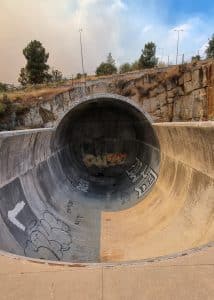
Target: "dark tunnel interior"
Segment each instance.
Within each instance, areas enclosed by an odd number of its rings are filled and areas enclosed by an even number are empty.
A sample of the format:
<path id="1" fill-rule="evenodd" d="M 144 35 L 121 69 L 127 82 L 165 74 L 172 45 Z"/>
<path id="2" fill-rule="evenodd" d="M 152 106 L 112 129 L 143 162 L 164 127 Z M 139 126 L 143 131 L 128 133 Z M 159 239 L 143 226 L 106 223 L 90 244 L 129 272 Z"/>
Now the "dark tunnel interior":
<path id="1" fill-rule="evenodd" d="M 54 152 L 63 153 L 60 157 L 62 166 L 70 180 L 77 185 L 79 181 L 82 186 L 82 192 L 87 192 L 87 196 L 90 200 L 95 198 L 103 204 L 105 209 L 118 209 L 124 201 L 128 203 L 135 201 L 148 193 L 153 184 L 157 179 L 160 161 L 159 152 L 159 144 L 151 123 L 145 115 L 138 108 L 127 102 L 113 98 L 95 98 L 82 102 L 74 107 L 62 120 L 57 128 L 52 145 Z M 130 200 L 122 199 L 124 196 Z M 108 207 L 104 205 L 108 202 Z"/>

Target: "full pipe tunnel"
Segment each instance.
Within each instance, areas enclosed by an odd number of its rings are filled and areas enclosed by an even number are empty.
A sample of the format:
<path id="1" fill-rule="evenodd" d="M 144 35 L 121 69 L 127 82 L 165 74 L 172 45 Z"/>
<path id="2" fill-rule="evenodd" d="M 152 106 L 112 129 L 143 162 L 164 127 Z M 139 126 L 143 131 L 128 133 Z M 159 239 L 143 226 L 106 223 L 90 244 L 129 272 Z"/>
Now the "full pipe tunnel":
<path id="1" fill-rule="evenodd" d="M 0 222 L 1 226 L 0 241 L 1 249 L 8 252 L 34 258 L 74 262 L 89 262 L 135 260 L 156 256 L 165 255 L 208 243 L 213 240 L 213 173 L 206 161 L 212 162 L 213 131 L 207 126 L 198 127 L 194 126 L 187 127 L 178 125 L 152 125 L 148 117 L 134 102 L 121 96 L 105 94 L 85 98 L 73 103 L 71 109 L 60 122 L 56 129 L 45 129 L 6 133 L 0 135 L 1 186 L 0 191 Z M 202 138 L 208 150 L 205 158 L 203 149 L 199 152 L 195 151 L 193 161 L 188 158 L 189 150 L 195 146 L 194 136 Z M 192 136 L 191 144 L 186 142 Z"/>
<path id="2" fill-rule="evenodd" d="M 156 180 L 160 161 L 159 146 L 157 138 L 149 120 L 141 110 L 122 97 L 103 97 L 92 99 L 88 99 L 75 106 L 63 119 L 60 123 L 53 138 L 53 153 L 57 152 L 60 157 L 60 162 L 64 172 L 71 183 L 78 192 L 77 198 L 85 198 L 85 201 L 94 203 L 98 209 L 113 210 L 123 209 L 131 206 L 137 202 L 140 197 L 148 192 Z"/>

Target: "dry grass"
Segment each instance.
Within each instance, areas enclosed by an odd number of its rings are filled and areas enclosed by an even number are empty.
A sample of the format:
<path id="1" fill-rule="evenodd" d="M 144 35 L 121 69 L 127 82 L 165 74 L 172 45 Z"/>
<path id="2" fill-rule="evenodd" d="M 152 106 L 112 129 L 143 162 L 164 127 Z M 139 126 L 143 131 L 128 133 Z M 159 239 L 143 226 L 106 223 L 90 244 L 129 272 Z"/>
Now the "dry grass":
<path id="1" fill-rule="evenodd" d="M 15 101 L 23 103 L 33 103 L 49 99 L 56 95 L 69 90 L 71 89 L 71 86 L 60 86 L 58 87 L 44 87 L 37 89 L 39 88 L 31 88 L 4 93 L 0 93 L 0 99 L 6 94 L 9 99 L 14 102 Z"/>
<path id="2" fill-rule="evenodd" d="M 7 97 L 13 102 L 26 103 L 30 104 L 37 103 L 51 99 L 54 96 L 72 89 L 74 84 L 74 86 L 83 83 L 83 79 L 79 80 L 75 79 L 73 80 L 69 80 L 61 84 L 53 85 L 55 84 L 45 85 L 30 86 L 23 89 L 19 90 L 4 92 L 0 92 L 0 102 L 5 94 Z M 104 76 L 100 76 L 98 77 L 94 75 L 90 75 L 92 76 L 87 76 L 86 80 L 91 81 L 110 78 L 112 77 L 112 75 Z"/>
<path id="3" fill-rule="evenodd" d="M 76 79 L 72 80 L 69 80 L 60 84 L 53 85 L 55 84 L 45 85 L 45 84 L 34 86 L 29 86 L 25 88 L 18 90 L 11 91 L 5 92 L 0 92 L 0 101 L 2 100 L 4 95 L 8 95 L 6 96 L 13 102 L 27 103 L 30 104 L 42 102 L 42 101 L 51 99 L 52 97 L 64 92 L 71 90 L 73 86 L 83 83 L 83 79 Z M 92 76 L 87 76 L 87 81 L 91 81 L 96 80 L 99 78 L 94 75 L 90 75 Z M 107 76 L 100 76 L 99 79 L 103 79 L 111 77 L 111 75 Z"/>

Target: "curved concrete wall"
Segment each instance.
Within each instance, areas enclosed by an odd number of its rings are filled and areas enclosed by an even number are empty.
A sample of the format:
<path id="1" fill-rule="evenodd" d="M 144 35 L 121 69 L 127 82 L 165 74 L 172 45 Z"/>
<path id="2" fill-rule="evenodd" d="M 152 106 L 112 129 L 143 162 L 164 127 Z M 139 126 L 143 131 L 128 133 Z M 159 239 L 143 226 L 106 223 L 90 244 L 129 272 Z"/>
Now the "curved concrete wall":
<path id="1" fill-rule="evenodd" d="M 10 252 L 31 257 L 55 260 L 86 262 L 103 261 L 116 261 L 139 260 L 173 253 L 206 244 L 213 241 L 214 232 L 213 213 L 214 201 L 213 197 L 214 185 L 214 174 L 213 169 L 214 161 L 213 146 L 214 142 L 213 123 L 185 123 L 157 124 L 153 126 L 159 141 L 161 150 L 161 163 L 159 176 L 157 182 L 142 202 L 143 190 L 134 191 L 141 196 L 132 204 L 133 196 L 129 197 L 124 209 L 110 205 L 110 211 L 92 196 L 86 198 L 85 193 L 86 186 L 84 182 L 72 186 L 69 174 L 77 175 L 72 172 L 72 160 L 67 151 L 67 143 L 62 147 L 53 149 L 53 139 L 56 131 L 49 129 L 8 133 L 0 133 L 0 157 L 1 171 L 0 182 L 1 186 L 0 193 L 0 222 L 1 226 L 0 241 L 1 249 Z"/>
<path id="2" fill-rule="evenodd" d="M 153 125 L 157 133 L 160 142 L 161 152 L 161 164 L 159 178 L 152 192 L 141 202 L 129 209 L 115 213 L 104 212 L 102 216 L 102 230 L 101 255 L 104 261 L 132 260 L 167 255 L 208 243 L 214 240 L 214 172 L 213 168 L 214 162 L 214 126 L 213 122 L 206 122 L 202 123 L 162 123 Z"/>
<path id="3" fill-rule="evenodd" d="M 128 99 L 120 96 L 104 94 L 84 98 L 74 104 L 70 112 L 62 120 L 56 130 L 37 130 L 12 133 L 2 133 L 1 138 L 1 166 L 2 170 L 0 196 L 1 201 L 0 208 L 1 216 L 0 220 L 2 229 L 0 244 L 2 249 L 13 253 L 43 259 L 70 261 L 102 261 L 100 254 L 101 228 L 101 217 L 102 211 L 116 211 L 129 208 L 143 199 L 152 188 L 158 178 L 160 156 L 158 140 L 150 122 L 141 110 Z"/>

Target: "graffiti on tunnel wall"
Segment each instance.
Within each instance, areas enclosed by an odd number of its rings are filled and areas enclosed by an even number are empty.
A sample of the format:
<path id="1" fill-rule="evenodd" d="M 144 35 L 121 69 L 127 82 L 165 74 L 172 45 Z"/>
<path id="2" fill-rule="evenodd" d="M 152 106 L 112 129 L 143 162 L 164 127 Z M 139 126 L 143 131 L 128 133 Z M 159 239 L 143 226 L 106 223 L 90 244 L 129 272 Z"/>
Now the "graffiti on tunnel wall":
<path id="1" fill-rule="evenodd" d="M 29 237 L 26 244 L 24 251 L 25 255 L 31 257 L 44 259 L 55 260 L 62 260 L 65 252 L 71 249 L 72 239 L 70 231 L 70 227 L 67 224 L 56 218 L 49 212 L 45 211 L 43 214 L 43 218 L 38 221 L 36 221 L 27 229 L 28 231 Z"/>
<path id="2" fill-rule="evenodd" d="M 101 167 L 107 167 L 121 165 L 125 162 L 127 158 L 127 154 L 125 153 L 105 153 L 105 154 L 94 156 L 96 155 L 91 154 L 87 154 L 83 157 L 83 161 L 86 167 L 90 167 L 94 166 Z"/>
<path id="3" fill-rule="evenodd" d="M 136 160 L 134 164 L 127 170 L 126 171 L 127 176 L 128 176 L 132 183 L 136 183 L 135 191 L 137 192 L 138 196 L 138 198 L 141 197 L 146 194 L 146 193 L 156 181 L 157 179 L 157 175 L 155 171 L 148 165 L 144 163 L 138 158 L 136 158 Z"/>

